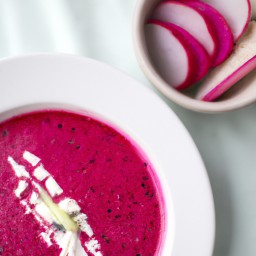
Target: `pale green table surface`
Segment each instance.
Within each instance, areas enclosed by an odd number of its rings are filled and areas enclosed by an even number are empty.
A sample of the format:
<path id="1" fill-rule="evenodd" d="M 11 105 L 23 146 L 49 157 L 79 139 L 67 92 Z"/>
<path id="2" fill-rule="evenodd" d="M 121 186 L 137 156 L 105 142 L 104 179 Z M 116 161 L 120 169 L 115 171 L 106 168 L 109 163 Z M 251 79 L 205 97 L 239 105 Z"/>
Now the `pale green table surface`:
<path id="1" fill-rule="evenodd" d="M 142 73 L 138 65 L 133 51 L 131 33 L 132 14 L 137 0 L 5 0 L 0 0 L 0 57 L 4 57 L 35 52 L 60 52 L 73 53 L 103 61 L 123 71 L 153 89 Z M 256 256 L 256 251 L 256 128 L 256 106 L 252 105 L 244 109 L 230 113 L 214 115 L 196 113 L 182 108 L 166 100 L 169 105 L 182 120 L 195 141 L 204 160 L 210 179 L 215 200 L 216 214 L 216 242 L 214 256 Z"/>

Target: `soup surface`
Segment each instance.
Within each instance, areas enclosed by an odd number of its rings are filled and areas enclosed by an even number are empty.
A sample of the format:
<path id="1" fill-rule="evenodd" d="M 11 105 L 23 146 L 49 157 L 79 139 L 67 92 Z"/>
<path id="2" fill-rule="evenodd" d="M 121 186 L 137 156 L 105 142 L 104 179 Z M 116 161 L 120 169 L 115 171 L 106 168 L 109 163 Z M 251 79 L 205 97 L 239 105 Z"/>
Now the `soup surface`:
<path id="1" fill-rule="evenodd" d="M 103 255 L 142 256 L 157 255 L 163 229 L 164 209 L 159 186 L 152 167 L 146 158 L 130 140 L 115 129 L 104 123 L 91 117 L 64 111 L 51 110 L 35 112 L 21 115 L 0 123 L 0 255 L 25 255 L 29 256 L 58 255 L 75 255 L 75 245 L 81 243 L 84 252 L 88 255 Z M 70 218 L 77 226 L 79 230 L 73 231 L 67 230 L 56 213 L 51 210 L 48 203 L 42 196 L 42 191 L 48 194 L 55 205 L 67 213 Z"/>

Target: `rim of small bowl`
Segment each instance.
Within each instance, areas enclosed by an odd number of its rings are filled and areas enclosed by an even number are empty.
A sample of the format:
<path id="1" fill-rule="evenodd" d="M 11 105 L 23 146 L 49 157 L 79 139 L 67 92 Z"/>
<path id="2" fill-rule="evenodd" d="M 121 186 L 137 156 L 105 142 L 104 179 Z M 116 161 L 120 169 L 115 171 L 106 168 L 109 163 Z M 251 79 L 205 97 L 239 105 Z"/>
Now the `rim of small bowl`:
<path id="1" fill-rule="evenodd" d="M 138 0 L 134 10 L 133 19 L 132 30 L 133 44 L 137 60 L 142 70 L 148 79 L 156 89 L 160 92 L 166 97 L 176 103 L 186 108 L 197 112 L 208 113 L 219 113 L 226 112 L 242 108 L 256 101 L 256 95 L 249 94 L 249 95 L 234 98 L 230 98 L 222 101 L 210 102 L 206 102 L 198 100 L 191 98 L 169 86 L 160 76 L 156 71 L 151 62 L 147 51 L 145 39 L 144 34 L 144 27 L 145 21 L 148 17 L 150 13 L 153 8 L 160 0 Z"/>

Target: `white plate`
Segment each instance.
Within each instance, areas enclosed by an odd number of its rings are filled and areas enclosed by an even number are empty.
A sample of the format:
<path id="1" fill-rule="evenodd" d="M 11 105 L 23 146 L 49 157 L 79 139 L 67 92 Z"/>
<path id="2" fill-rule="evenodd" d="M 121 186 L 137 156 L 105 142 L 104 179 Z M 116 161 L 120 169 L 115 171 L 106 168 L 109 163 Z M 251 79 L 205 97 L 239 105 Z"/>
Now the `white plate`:
<path id="1" fill-rule="evenodd" d="M 153 163 L 163 183 L 164 191 L 167 198 L 168 220 L 165 245 L 163 255 L 182 256 L 210 256 L 213 250 L 215 227 L 214 205 L 209 181 L 203 164 L 197 149 L 187 131 L 176 116 L 158 96 L 128 76 L 104 64 L 92 60 L 74 56 L 60 55 L 50 55 L 41 54 L 4 60 L 0 61 L 0 112 L 4 112 L 14 108 L 36 103 L 60 103 L 69 104 L 98 113 L 117 125 L 130 134 L 141 146 Z"/>

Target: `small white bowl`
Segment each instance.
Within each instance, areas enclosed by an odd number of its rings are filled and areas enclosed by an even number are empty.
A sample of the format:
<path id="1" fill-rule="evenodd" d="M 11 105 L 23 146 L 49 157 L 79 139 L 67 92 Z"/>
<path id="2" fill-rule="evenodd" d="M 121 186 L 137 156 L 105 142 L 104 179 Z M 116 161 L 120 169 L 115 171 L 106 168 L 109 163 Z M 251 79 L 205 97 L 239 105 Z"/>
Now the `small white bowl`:
<path id="1" fill-rule="evenodd" d="M 252 72 L 231 89 L 219 100 L 215 102 L 207 102 L 196 100 L 182 92 L 180 92 L 171 87 L 162 79 L 153 66 L 150 60 L 146 45 L 144 33 L 144 26 L 146 21 L 147 21 L 156 5 L 161 0 L 138 0 L 133 19 L 133 37 L 135 52 L 139 63 L 144 73 L 154 86 L 164 95 L 169 99 L 182 106 L 188 109 L 200 112 L 213 113 L 219 113 L 238 109 L 248 105 L 256 101 L 256 71 Z"/>

